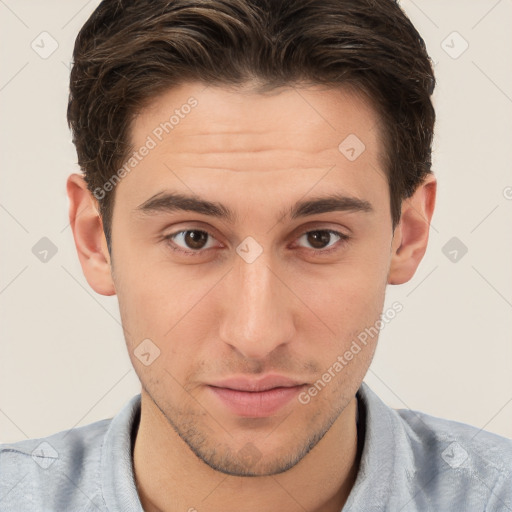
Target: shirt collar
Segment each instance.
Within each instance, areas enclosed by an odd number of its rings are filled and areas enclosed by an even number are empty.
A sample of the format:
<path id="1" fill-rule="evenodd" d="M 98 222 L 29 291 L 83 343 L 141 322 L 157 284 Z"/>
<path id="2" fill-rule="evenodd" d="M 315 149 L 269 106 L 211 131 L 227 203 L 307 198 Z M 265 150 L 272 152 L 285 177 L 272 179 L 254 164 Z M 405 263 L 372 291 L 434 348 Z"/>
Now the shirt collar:
<path id="1" fill-rule="evenodd" d="M 408 439 L 406 429 L 397 412 L 388 406 L 363 382 L 356 395 L 359 402 L 361 431 L 364 427 L 364 437 L 361 457 L 356 480 L 343 509 L 344 512 L 348 510 L 373 512 L 395 509 L 400 510 L 412 499 L 411 488 L 411 482 L 415 472 L 413 454 Z"/>
<path id="2" fill-rule="evenodd" d="M 388 510 L 391 503 L 403 506 L 411 499 L 410 482 L 414 472 L 414 463 L 410 446 L 406 441 L 407 437 L 403 423 L 396 412 L 381 401 L 379 397 L 363 382 L 357 393 L 359 422 L 358 429 L 362 450 L 357 477 L 343 510 L 364 510 L 368 512 Z M 112 420 L 105 435 L 101 456 L 102 493 L 108 511 L 144 512 L 136 488 L 133 466 L 133 446 L 140 418 L 141 402 L 141 394 L 131 398 Z"/>
<path id="3" fill-rule="evenodd" d="M 141 404 L 141 395 L 139 394 L 131 398 L 112 420 L 105 436 L 101 456 L 101 481 L 103 498 L 108 511 L 113 512 L 119 511 L 128 512 L 144 512 L 136 488 L 133 465 L 133 446 L 140 418 Z"/>

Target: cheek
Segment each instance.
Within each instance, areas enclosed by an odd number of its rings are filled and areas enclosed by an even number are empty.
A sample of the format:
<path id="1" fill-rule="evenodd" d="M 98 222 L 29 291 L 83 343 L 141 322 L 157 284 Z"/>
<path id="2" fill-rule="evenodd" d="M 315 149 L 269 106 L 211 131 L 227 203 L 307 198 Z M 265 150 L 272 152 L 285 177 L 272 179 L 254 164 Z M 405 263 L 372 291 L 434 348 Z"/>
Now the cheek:
<path id="1" fill-rule="evenodd" d="M 215 310 L 207 292 L 215 285 L 216 275 L 198 276 L 187 276 L 175 266 L 167 262 L 155 261 L 145 266 L 128 264 L 118 272 L 116 286 L 121 316 L 127 342 L 132 352 L 142 340 L 148 338 L 154 342 L 160 350 L 159 363 L 170 369 L 184 369 L 187 363 L 197 358 L 202 340 L 207 339 L 214 320 Z"/>
<path id="2" fill-rule="evenodd" d="M 309 315 L 305 318 L 299 328 L 303 334 L 304 344 L 301 352 L 304 358 L 314 358 L 316 367 L 319 371 L 314 384 L 306 392 L 305 400 L 310 400 L 321 408 L 337 409 L 339 405 L 347 402 L 356 392 L 367 371 L 374 355 L 379 334 L 378 325 L 385 298 L 385 283 L 380 276 L 369 272 L 360 272 L 354 268 L 345 276 L 340 274 L 334 279 L 326 281 L 322 291 L 312 294 L 310 286 L 308 298 L 311 307 L 322 321 L 315 319 Z"/>
<path id="3" fill-rule="evenodd" d="M 339 264 L 318 269 L 313 273 L 302 272 L 298 284 L 297 294 L 304 298 L 309 310 L 315 314 L 307 313 L 300 317 L 298 330 L 305 333 L 304 340 L 315 340 L 314 346 L 322 348 L 316 351 L 321 364 L 327 369 L 335 360 L 337 356 L 351 350 L 359 355 L 353 357 L 354 362 L 349 365 L 356 367 L 361 363 L 364 367 L 366 361 L 371 359 L 378 336 L 375 330 L 375 326 L 379 319 L 384 305 L 389 260 L 382 256 L 387 253 L 382 249 L 384 244 L 380 244 L 378 248 L 369 248 L 345 259 Z M 348 353 L 347 357 L 352 358 L 353 354 Z"/>
<path id="4" fill-rule="evenodd" d="M 379 261 L 375 258 L 360 256 L 351 256 L 338 264 L 326 266 L 314 271 L 297 272 L 297 292 L 314 311 L 318 313 L 320 317 L 325 316 L 337 323 L 358 323 L 366 318 L 371 319 L 376 315 L 380 313 L 387 283 L 387 272 L 389 261 Z"/>

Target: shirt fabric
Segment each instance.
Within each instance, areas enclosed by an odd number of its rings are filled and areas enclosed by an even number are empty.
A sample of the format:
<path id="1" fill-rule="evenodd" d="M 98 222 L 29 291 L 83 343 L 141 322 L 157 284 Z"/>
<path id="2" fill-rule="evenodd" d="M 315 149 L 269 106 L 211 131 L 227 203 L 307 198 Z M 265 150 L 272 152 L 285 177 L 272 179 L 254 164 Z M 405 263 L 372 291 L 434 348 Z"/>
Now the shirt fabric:
<path id="1" fill-rule="evenodd" d="M 460 423 L 409 410 L 390 408 L 363 382 L 358 392 L 359 430 L 362 434 L 362 453 L 357 478 L 342 512 L 382 512 L 386 511 L 419 512 L 512 512 L 512 440 Z M 0 445 L 0 512 L 143 512 L 136 488 L 133 470 L 133 446 L 140 418 L 140 394 L 131 398 L 114 418 L 103 420 L 41 438 Z M 260 512 L 256 502 L 253 510 Z"/>

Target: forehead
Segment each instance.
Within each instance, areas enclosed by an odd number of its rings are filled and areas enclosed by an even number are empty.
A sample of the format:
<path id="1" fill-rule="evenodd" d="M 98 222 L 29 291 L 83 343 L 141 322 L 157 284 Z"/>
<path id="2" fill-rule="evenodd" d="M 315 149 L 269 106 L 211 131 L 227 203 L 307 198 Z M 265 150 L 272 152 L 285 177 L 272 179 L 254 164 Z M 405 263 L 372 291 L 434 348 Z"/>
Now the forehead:
<path id="1" fill-rule="evenodd" d="M 152 134 L 157 138 L 171 138 L 184 149 L 195 149 L 196 143 L 207 144 L 214 149 L 226 141 L 232 151 L 257 150 L 257 141 L 261 141 L 263 149 L 282 148 L 288 147 L 317 152 L 323 148 L 330 149 L 337 147 L 341 137 L 350 133 L 358 134 L 369 147 L 379 135 L 376 125 L 380 119 L 367 97 L 362 93 L 339 87 L 335 88 L 317 85 L 302 88 L 289 86 L 272 90 L 267 93 L 254 93 L 254 87 L 220 87 L 194 82 L 180 85 L 155 98 L 141 111 L 132 124 L 132 140 L 136 145 L 143 142 L 144 135 Z M 279 139 L 271 138 L 272 134 L 280 134 Z M 227 135 L 237 135 L 228 140 Z"/>
<path id="2" fill-rule="evenodd" d="M 285 87 L 265 93 L 254 92 L 252 87 L 230 88 L 187 82 L 157 97 L 144 108 L 132 122 L 130 136 L 134 151 L 139 154 L 119 185 L 138 204 L 166 187 L 176 190 L 176 185 L 185 190 L 202 195 L 214 193 L 232 195 L 237 187 L 239 193 L 253 195 L 296 191 L 304 193 L 317 182 L 315 193 L 337 185 L 339 192 L 364 193 L 364 184 L 374 182 L 381 188 L 386 179 L 381 165 L 382 155 L 378 115 L 365 96 L 346 89 L 321 86 Z"/>

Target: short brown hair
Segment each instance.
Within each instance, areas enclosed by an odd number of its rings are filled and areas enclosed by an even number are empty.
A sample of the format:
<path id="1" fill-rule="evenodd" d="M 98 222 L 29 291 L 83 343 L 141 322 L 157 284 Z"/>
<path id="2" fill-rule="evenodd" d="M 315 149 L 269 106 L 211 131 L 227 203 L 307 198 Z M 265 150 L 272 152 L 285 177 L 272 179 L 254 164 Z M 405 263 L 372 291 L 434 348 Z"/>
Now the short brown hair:
<path id="1" fill-rule="evenodd" d="M 79 32 L 74 47 L 67 115 L 78 157 L 78 162 L 90 191 L 101 188 L 123 164 L 133 149 L 130 140 L 130 128 L 133 118 L 147 103 L 166 90 L 189 81 L 199 81 L 214 85 L 241 86 L 256 80 L 263 90 L 302 83 L 355 87 L 370 98 L 378 112 L 384 146 L 384 167 L 389 183 L 393 228 L 399 223 L 402 200 L 410 197 L 431 170 L 431 149 L 435 119 L 431 97 L 435 84 L 432 65 L 422 38 L 395 0 L 103 0 Z M 111 251 L 111 226 L 114 197 L 114 190 L 103 197 L 99 205 L 105 235 Z"/>

